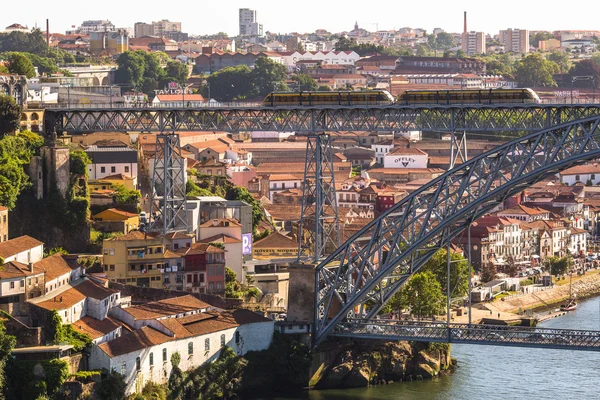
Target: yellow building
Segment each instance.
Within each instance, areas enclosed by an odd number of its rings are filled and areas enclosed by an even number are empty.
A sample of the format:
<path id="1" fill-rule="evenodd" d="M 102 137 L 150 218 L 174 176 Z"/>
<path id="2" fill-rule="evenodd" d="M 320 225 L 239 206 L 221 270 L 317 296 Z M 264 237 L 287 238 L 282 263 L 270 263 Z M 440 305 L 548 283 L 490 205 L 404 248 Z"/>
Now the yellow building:
<path id="1" fill-rule="evenodd" d="M 126 233 L 138 229 L 139 223 L 139 214 L 128 212 L 112 208 L 103 211 L 92 216 L 94 223 L 95 229 L 104 232 L 119 232 Z"/>
<path id="2" fill-rule="evenodd" d="M 103 240 L 103 269 L 110 281 L 138 286 L 157 288 L 163 288 L 169 285 L 169 277 L 172 272 L 183 272 L 183 261 L 182 256 L 168 249 L 167 241 L 164 237 L 138 231 L 133 231 L 125 235 Z"/>
<path id="3" fill-rule="evenodd" d="M 287 236 L 283 235 L 278 232 L 276 232 L 256 242 L 253 246 L 253 257 L 256 259 L 267 259 L 288 258 L 297 257 L 298 251 L 298 246 L 297 242 Z"/>
<path id="4" fill-rule="evenodd" d="M 547 39 L 549 40 L 539 41 L 539 49 L 542 51 L 550 51 L 555 49 L 559 49 L 561 47 L 561 43 L 560 40 L 554 39 Z"/>
<path id="5" fill-rule="evenodd" d="M 110 175 L 98 180 L 91 180 L 87 182 L 91 192 L 103 190 L 108 190 L 112 189 L 116 185 L 123 185 L 127 189 L 132 190 L 136 189 L 133 178 L 123 174 L 119 173 L 119 174 Z"/>

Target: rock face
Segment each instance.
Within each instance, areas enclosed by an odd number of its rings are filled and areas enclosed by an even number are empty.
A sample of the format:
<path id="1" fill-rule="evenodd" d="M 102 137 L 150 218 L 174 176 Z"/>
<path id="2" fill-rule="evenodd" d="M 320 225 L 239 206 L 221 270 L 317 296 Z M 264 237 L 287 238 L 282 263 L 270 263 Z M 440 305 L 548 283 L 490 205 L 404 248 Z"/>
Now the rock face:
<path id="1" fill-rule="evenodd" d="M 451 366 L 450 351 L 449 345 L 441 344 L 435 344 L 399 342 L 366 342 L 358 341 L 351 344 L 340 345 L 340 351 L 334 361 L 328 365 L 320 380 L 315 384 L 315 388 L 319 389 L 363 387 L 384 382 L 418 379 L 429 379 L 434 377 Z"/>

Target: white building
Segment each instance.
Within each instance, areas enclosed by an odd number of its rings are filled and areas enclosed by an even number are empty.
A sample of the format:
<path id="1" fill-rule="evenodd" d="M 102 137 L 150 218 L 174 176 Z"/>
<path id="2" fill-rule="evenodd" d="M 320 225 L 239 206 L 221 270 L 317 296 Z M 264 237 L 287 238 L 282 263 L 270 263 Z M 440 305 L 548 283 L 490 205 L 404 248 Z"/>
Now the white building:
<path id="1" fill-rule="evenodd" d="M 302 60 L 315 61 L 319 61 L 324 64 L 341 65 L 354 65 L 356 61 L 360 59 L 360 56 L 355 51 L 318 51 L 314 52 L 306 51 L 301 52 L 296 51 L 292 52 L 283 52 L 279 53 L 283 60 L 284 65 L 291 67 L 295 67 L 297 62 Z"/>
<path id="2" fill-rule="evenodd" d="M 419 149 L 399 147 L 387 153 L 384 157 L 384 168 L 427 168 L 428 160 L 428 154 Z"/>
<path id="3" fill-rule="evenodd" d="M 217 359 L 223 346 L 227 346 L 240 356 L 250 351 L 259 351 L 267 349 L 270 345 L 274 328 L 274 321 L 247 310 L 239 309 L 220 313 L 204 312 L 183 316 L 147 320 L 148 324 L 132 332 L 92 348 L 90 359 L 90 369 L 116 370 L 125 377 L 127 395 L 139 392 L 149 382 L 166 383 L 173 368 L 171 361 L 173 354 L 178 353 L 181 360 L 178 367 L 185 371 Z M 182 304 L 174 302 L 177 298 L 170 304 L 175 308 Z"/>
<path id="4" fill-rule="evenodd" d="M 111 175 L 120 174 L 133 178 L 134 185 L 137 186 L 138 168 L 138 154 L 136 150 L 128 147 L 106 147 L 93 145 L 87 147 L 85 151 L 92 162 L 88 167 L 89 179 L 94 180 L 101 179 Z"/>
<path id="5" fill-rule="evenodd" d="M 239 8 L 239 36 L 263 36 L 263 26 L 257 22 L 257 11 L 246 8 Z"/>
<path id="6" fill-rule="evenodd" d="M 273 201 L 273 194 L 278 193 L 284 191 L 288 189 L 297 188 L 302 188 L 303 179 L 291 174 L 272 174 L 267 176 L 268 185 L 269 189 L 269 199 Z"/>
<path id="7" fill-rule="evenodd" d="M 0 258 L 4 260 L 4 262 L 16 261 L 23 264 L 35 263 L 43 259 L 44 249 L 44 244 L 41 242 L 29 236 L 26 235 L 5 241 L 0 244 Z"/>
<path id="8" fill-rule="evenodd" d="M 571 186 L 578 182 L 581 182 L 585 184 L 591 183 L 591 185 L 597 185 L 600 181 L 600 167 L 598 163 L 591 164 L 583 165 L 573 167 L 563 171 L 559 173 L 561 183 Z"/>

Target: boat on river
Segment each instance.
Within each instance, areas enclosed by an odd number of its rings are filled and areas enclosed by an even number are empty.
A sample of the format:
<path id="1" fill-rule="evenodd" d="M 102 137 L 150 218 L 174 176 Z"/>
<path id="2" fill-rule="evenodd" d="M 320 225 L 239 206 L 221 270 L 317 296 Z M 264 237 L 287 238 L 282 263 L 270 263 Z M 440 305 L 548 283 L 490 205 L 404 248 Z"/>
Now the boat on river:
<path id="1" fill-rule="evenodd" d="M 560 306 L 560 310 L 563 311 L 574 311 L 577 307 L 576 295 L 572 293 L 572 270 L 570 275 L 569 290 L 569 296 L 568 300 L 565 304 L 561 304 Z"/>

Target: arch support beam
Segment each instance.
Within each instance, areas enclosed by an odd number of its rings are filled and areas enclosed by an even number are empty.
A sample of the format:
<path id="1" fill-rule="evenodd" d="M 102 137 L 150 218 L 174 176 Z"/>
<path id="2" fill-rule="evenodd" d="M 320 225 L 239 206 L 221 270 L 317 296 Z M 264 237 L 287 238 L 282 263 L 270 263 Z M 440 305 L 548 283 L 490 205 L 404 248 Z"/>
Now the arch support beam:
<path id="1" fill-rule="evenodd" d="M 313 329 L 313 340 L 316 345 L 325 338 L 336 325 L 349 318 L 368 319 L 374 317 L 409 278 L 420 269 L 437 250 L 448 244 L 475 220 L 508 198 L 547 176 L 600 156 L 600 115 L 561 125 L 522 137 L 491 150 L 447 172 L 411 194 L 361 230 L 339 248 L 316 268 L 315 302 L 317 311 Z"/>

